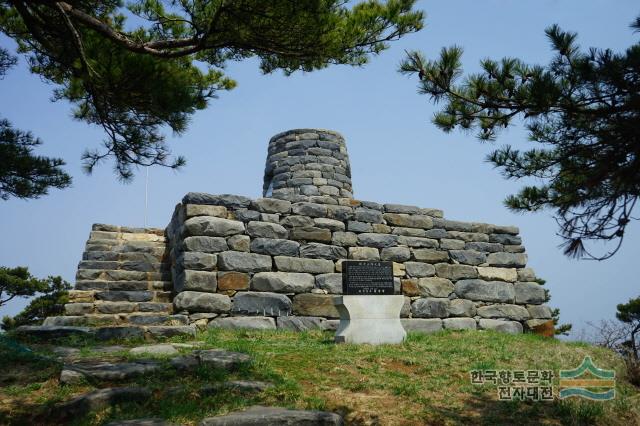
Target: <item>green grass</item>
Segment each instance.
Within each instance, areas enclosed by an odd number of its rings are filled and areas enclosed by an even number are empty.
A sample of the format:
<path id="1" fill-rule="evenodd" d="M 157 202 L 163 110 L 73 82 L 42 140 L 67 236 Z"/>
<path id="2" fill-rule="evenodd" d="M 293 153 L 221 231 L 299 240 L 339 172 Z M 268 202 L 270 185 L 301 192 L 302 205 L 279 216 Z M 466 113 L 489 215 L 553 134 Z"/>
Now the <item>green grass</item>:
<path id="1" fill-rule="evenodd" d="M 336 411 L 343 415 L 348 424 L 414 425 L 423 424 L 592 424 L 621 425 L 640 424 L 640 391 L 624 381 L 624 365 L 613 352 L 579 343 L 568 343 L 531 335 L 512 335 L 490 332 L 445 332 L 429 335 L 411 334 L 403 345 L 334 345 L 331 333 L 292 333 L 276 331 L 239 331 L 211 330 L 197 337 L 206 343 L 202 348 L 221 348 L 252 354 L 253 362 L 232 373 L 204 367 L 187 374 L 168 368 L 158 373 L 136 379 L 126 384 L 146 387 L 152 390 L 153 398 L 145 404 L 128 404 L 94 413 L 83 419 L 76 419 L 76 424 L 94 425 L 117 419 L 144 417 L 161 417 L 178 424 L 195 425 L 204 417 L 222 414 L 256 404 Z M 605 402 L 574 400 L 546 402 L 516 401 L 498 401 L 496 385 L 474 385 L 470 383 L 470 370 L 554 370 L 575 368 L 588 354 L 600 368 L 616 369 L 617 399 Z M 0 383 L 0 424 L 36 424 L 53 404 L 93 389 L 122 383 L 86 383 L 70 386 L 60 386 L 57 381 L 60 365 L 30 352 L 19 352 L 0 341 L 0 362 L 6 370 L 22 372 Z M 262 380 L 273 383 L 274 387 L 260 394 L 247 394 L 227 390 L 203 394 L 202 387 L 232 379 Z M 107 356 L 95 350 L 96 342 L 66 341 L 70 345 L 82 348 L 79 356 L 129 360 L 134 358 L 125 351 Z M 50 354 L 50 346 L 34 346 L 39 353 Z M 125 346 L 133 346 L 141 342 L 117 342 Z"/>

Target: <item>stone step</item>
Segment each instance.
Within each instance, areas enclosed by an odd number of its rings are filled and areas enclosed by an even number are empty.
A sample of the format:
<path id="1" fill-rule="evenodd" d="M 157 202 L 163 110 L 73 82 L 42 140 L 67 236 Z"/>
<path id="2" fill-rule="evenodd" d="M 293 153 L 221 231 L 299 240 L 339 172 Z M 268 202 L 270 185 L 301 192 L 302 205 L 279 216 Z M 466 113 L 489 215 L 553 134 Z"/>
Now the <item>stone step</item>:
<path id="1" fill-rule="evenodd" d="M 92 412 L 125 403 L 143 403 L 152 397 L 152 392 L 145 388 L 126 388 L 111 388 L 99 389 L 79 396 L 66 403 L 60 404 L 52 408 L 49 421 L 53 424 L 68 424 Z"/>
<path id="2" fill-rule="evenodd" d="M 65 314 L 73 316 L 78 315 L 83 315 L 97 313 L 107 314 L 140 312 L 167 313 L 172 313 L 173 309 L 172 303 L 150 302 L 108 301 L 97 301 L 95 302 L 85 302 L 69 303 L 65 304 Z"/>
<path id="3" fill-rule="evenodd" d="M 145 272 L 161 272 L 170 270 L 170 264 L 167 262 L 130 261 L 109 261 L 87 260 L 83 260 L 78 264 L 78 269 L 119 270 Z"/>
<path id="4" fill-rule="evenodd" d="M 119 281 L 171 281 L 171 275 L 170 271 L 156 272 L 144 272 L 134 271 L 112 270 L 87 269 L 79 269 L 76 273 L 76 280 L 96 280 Z"/>
<path id="5" fill-rule="evenodd" d="M 184 315 L 173 315 L 166 313 L 133 312 L 131 313 L 125 313 L 103 314 L 100 313 L 92 314 L 56 316 L 46 318 L 43 325 L 48 326 L 66 326 L 81 327 L 86 326 L 93 327 L 109 325 L 134 325 L 138 326 L 151 325 L 162 325 L 181 326 L 188 325 L 188 317 Z"/>
<path id="6" fill-rule="evenodd" d="M 16 336 L 26 338 L 48 342 L 52 339 L 65 338 L 72 336 L 80 336 L 94 338 L 98 340 L 108 340 L 130 338 L 143 339 L 147 338 L 149 339 L 170 337 L 177 336 L 195 336 L 196 332 L 195 326 L 174 326 L 170 325 L 148 326 L 137 326 L 133 325 L 96 327 L 74 326 L 40 325 L 42 326 L 19 326 L 14 332 Z"/>
<path id="7" fill-rule="evenodd" d="M 87 290 L 110 291 L 142 291 L 146 290 L 153 291 L 170 291 L 173 287 L 171 281 L 121 281 L 99 280 L 77 280 L 75 287 L 76 290 Z"/>
<path id="8" fill-rule="evenodd" d="M 168 291 L 152 290 L 125 291 L 119 290 L 106 291 L 86 290 L 69 290 L 69 301 L 71 304 L 86 303 L 93 303 L 97 301 L 120 302 L 149 302 L 170 303 L 172 300 L 172 293 Z"/>
<path id="9" fill-rule="evenodd" d="M 110 240 L 133 241 L 140 241 L 161 242 L 165 242 L 165 237 L 161 235 L 146 233 L 119 232 L 97 231 L 91 231 L 89 240 Z"/>
<path id="10" fill-rule="evenodd" d="M 171 292 L 159 291 L 100 291 L 93 294 L 96 300 L 115 302 L 121 302 L 125 301 L 132 302 L 153 302 L 170 303 L 172 300 L 172 296 Z"/>
<path id="11" fill-rule="evenodd" d="M 158 250 L 158 253 L 134 252 L 121 252 L 113 250 L 107 251 L 87 251 L 83 253 L 83 261 L 116 261 L 120 262 L 135 261 L 139 261 L 151 263 L 166 262 L 168 261 L 168 253 L 164 250 Z"/>
<path id="12" fill-rule="evenodd" d="M 139 241 L 103 240 L 93 239 L 95 240 L 88 240 L 85 246 L 85 251 L 98 251 L 102 250 L 124 252 L 147 252 L 152 253 L 158 251 L 169 251 L 165 242 Z"/>
<path id="13" fill-rule="evenodd" d="M 135 227 L 131 227 L 116 225 L 104 224 L 100 223 L 96 223 L 92 225 L 92 231 L 122 232 L 135 233 L 141 233 L 154 234 L 162 236 L 165 234 L 164 228 L 155 228 L 147 227 L 143 228 Z"/>

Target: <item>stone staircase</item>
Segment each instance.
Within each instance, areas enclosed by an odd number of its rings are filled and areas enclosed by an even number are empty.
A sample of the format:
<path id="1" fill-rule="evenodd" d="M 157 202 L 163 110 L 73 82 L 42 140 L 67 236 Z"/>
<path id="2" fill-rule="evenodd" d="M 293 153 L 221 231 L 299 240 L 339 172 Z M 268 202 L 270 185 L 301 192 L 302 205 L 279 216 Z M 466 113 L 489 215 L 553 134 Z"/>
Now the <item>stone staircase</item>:
<path id="1" fill-rule="evenodd" d="M 183 328 L 191 335 L 193 333 L 185 328 L 188 324 L 188 318 L 184 315 L 173 315 L 171 271 L 169 255 L 163 229 L 147 228 L 132 228 L 100 224 L 94 224 L 76 275 L 75 289 L 69 292 L 69 303 L 65 305 L 65 315 L 46 319 L 43 326 L 104 327 L 116 327 L 141 328 L 143 332 L 160 328 L 177 327 L 171 335 Z"/>

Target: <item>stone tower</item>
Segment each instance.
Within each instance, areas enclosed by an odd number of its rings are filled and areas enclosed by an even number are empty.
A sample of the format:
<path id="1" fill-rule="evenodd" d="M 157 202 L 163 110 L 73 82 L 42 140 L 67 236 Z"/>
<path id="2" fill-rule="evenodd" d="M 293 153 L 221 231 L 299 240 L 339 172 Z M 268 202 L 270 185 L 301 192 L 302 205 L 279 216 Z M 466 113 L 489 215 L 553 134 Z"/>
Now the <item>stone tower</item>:
<path id="1" fill-rule="evenodd" d="M 268 148 L 263 187 L 263 196 L 290 200 L 294 201 L 300 198 L 311 196 L 328 196 L 338 198 L 353 198 L 350 164 L 344 139 L 339 133 L 333 131 L 316 129 L 295 129 L 278 134 L 271 138 Z"/>

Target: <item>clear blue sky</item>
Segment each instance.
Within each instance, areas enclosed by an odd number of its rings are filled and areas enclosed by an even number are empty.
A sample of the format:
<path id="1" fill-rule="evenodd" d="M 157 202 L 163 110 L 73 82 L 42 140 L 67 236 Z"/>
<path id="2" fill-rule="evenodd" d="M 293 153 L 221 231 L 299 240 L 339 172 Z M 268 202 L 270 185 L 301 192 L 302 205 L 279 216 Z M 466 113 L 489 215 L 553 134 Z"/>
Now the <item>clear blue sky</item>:
<path id="1" fill-rule="evenodd" d="M 638 39 L 627 26 L 640 11 L 638 1 L 624 0 L 507 0 L 425 1 L 417 5 L 427 13 L 426 29 L 392 44 L 391 48 L 362 68 L 339 66 L 317 72 L 286 77 L 280 74 L 261 75 L 254 60 L 230 64 L 226 72 L 240 83 L 234 91 L 224 93 L 193 118 L 189 131 L 180 138 L 168 138 L 174 153 L 186 156 L 188 164 L 181 173 L 155 168 L 150 170 L 149 226 L 165 227 L 175 205 L 188 190 L 260 197 L 268 138 L 281 131 L 301 127 L 317 127 L 337 130 L 345 136 L 351 160 L 355 195 L 358 199 L 442 208 L 449 219 L 519 225 L 532 267 L 545 279 L 553 297 L 550 305 L 561 308 L 562 318 L 580 329 L 586 321 L 613 317 L 616 304 L 640 295 L 637 273 L 632 264 L 640 250 L 640 224 L 633 223 L 621 253 L 606 262 L 576 261 L 565 258 L 557 247 L 560 242 L 550 212 L 517 216 L 503 208 L 502 199 L 519 188 L 519 183 L 505 181 L 484 159 L 492 147 L 461 133 L 443 134 L 430 123 L 435 107 L 416 92 L 416 80 L 396 73 L 405 49 L 420 49 L 433 58 L 443 45 L 463 45 L 465 70 L 476 70 L 482 57 L 517 56 L 531 63 L 547 63 L 551 53 L 543 29 L 554 22 L 566 29 L 579 32 L 580 45 L 623 50 Z M 63 158 L 74 180 L 72 189 L 56 190 L 38 200 L 0 200 L 0 264 L 7 266 L 27 265 L 36 276 L 59 275 L 72 282 L 92 223 L 143 226 L 144 216 L 144 170 L 132 184 L 119 184 L 108 163 L 89 176 L 82 174 L 80 156 L 85 147 L 96 147 L 103 137 L 99 130 L 72 119 L 68 103 L 50 103 L 53 88 L 28 72 L 23 60 L 0 84 L 0 114 L 19 128 L 29 129 L 46 142 L 38 152 Z M 524 132 L 516 126 L 500 137 L 497 144 L 508 143 L 520 148 L 527 145 Z M 26 302 L 22 301 L 0 309 L 0 315 L 16 313 Z M 13 42 L 0 36 L 0 45 L 14 50 Z"/>

